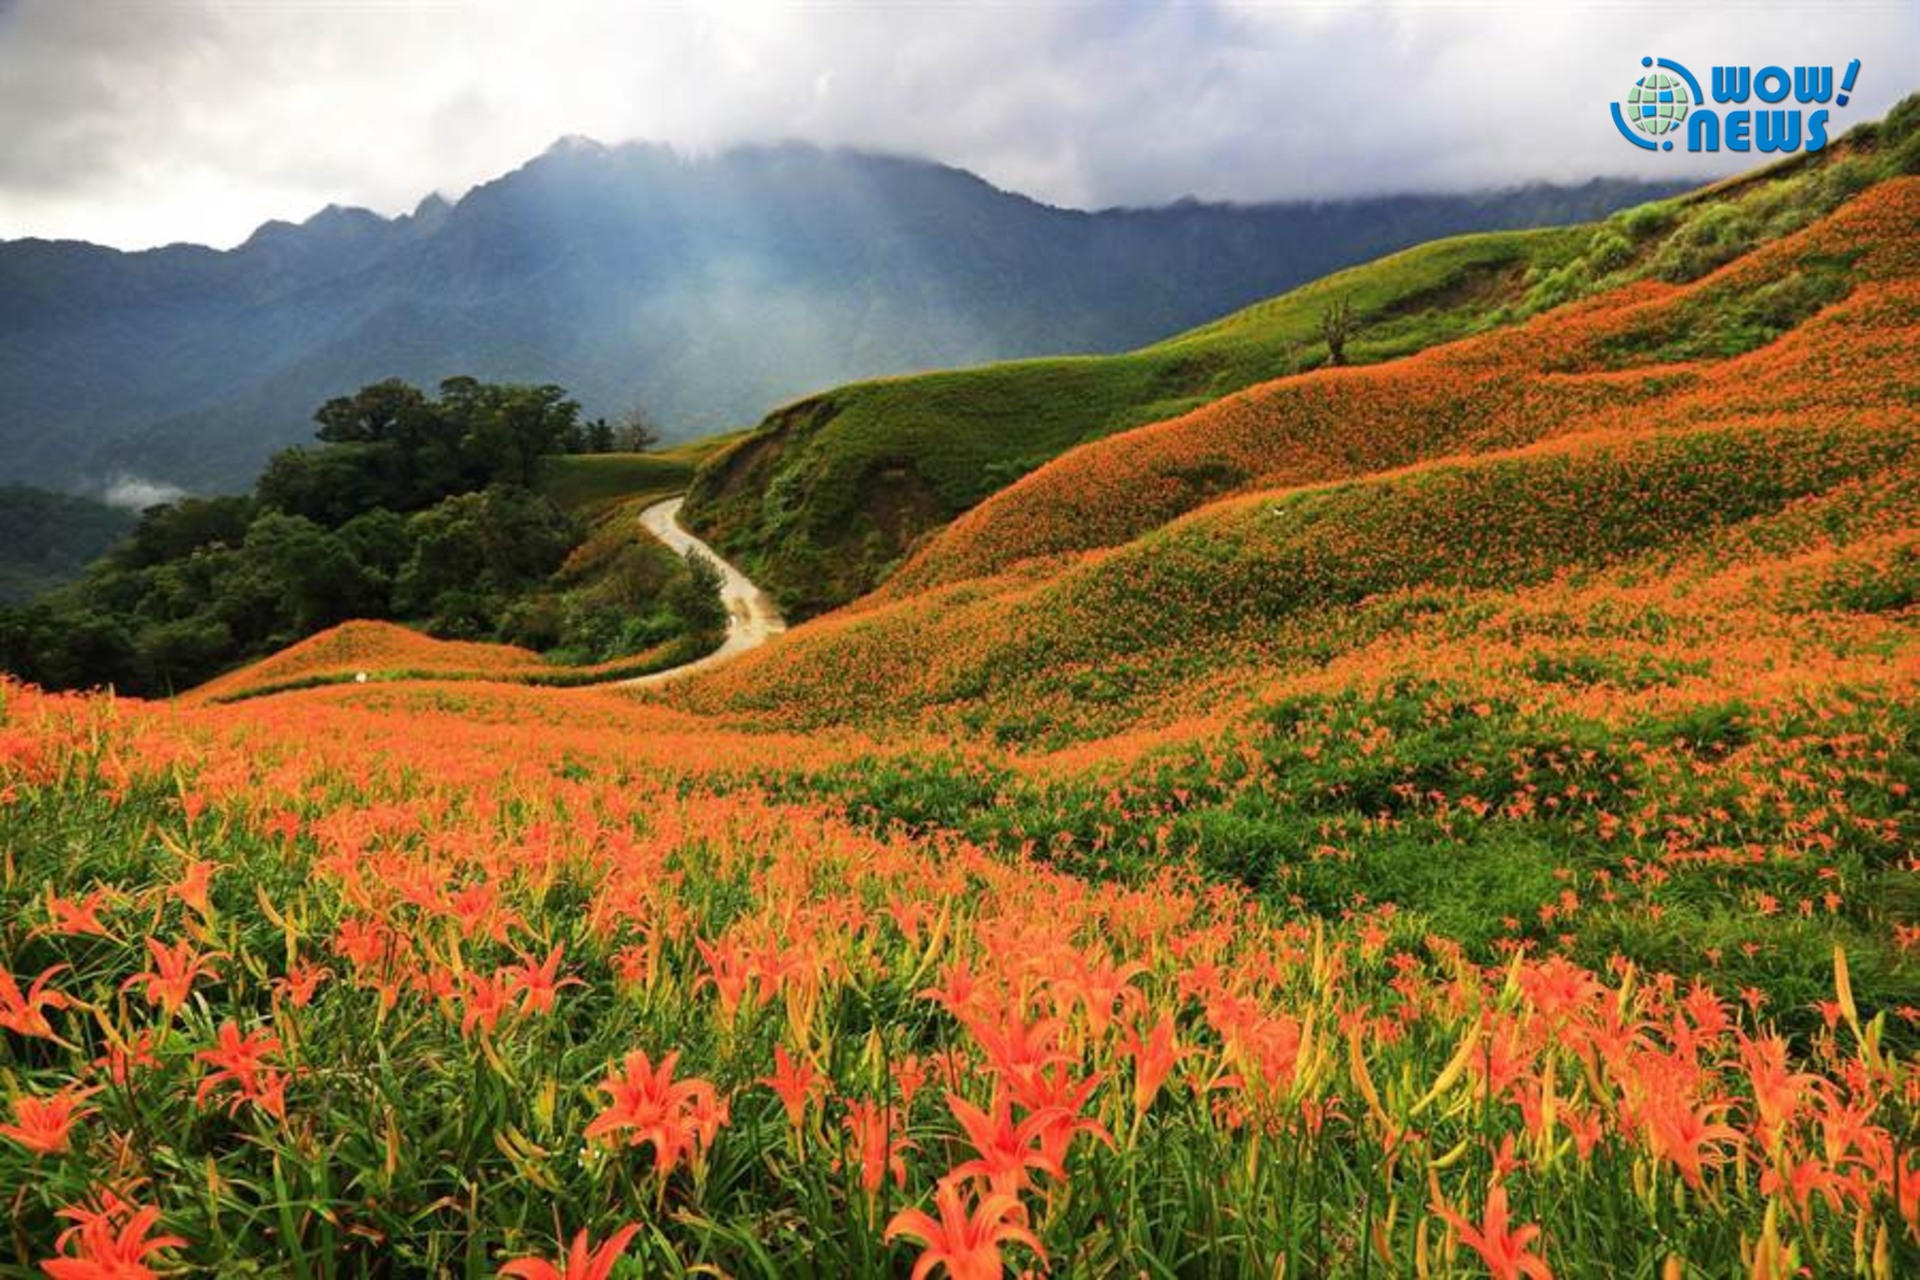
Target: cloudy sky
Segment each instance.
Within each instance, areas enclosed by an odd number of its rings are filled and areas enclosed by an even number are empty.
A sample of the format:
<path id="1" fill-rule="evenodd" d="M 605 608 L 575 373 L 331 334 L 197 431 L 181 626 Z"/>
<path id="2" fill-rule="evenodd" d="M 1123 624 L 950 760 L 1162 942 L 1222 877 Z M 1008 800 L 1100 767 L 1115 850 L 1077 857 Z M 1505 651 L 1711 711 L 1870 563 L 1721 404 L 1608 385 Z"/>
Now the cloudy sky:
<path id="1" fill-rule="evenodd" d="M 1722 4 L 1515 0 L 1161 4 L 1016 0 L 982 3 L 593 2 L 570 0 L 0 0 L 0 237 L 72 237 L 131 247 L 182 240 L 231 245 L 268 217 L 301 218 L 332 201 L 399 213 L 433 189 L 454 195 L 523 161 L 563 135 L 653 139 L 698 152 L 737 141 L 794 138 L 933 156 L 1054 203 L 1091 207 L 1196 196 L 1243 200 L 1476 187 L 1525 180 L 1732 170 L 1755 158 L 1649 155 L 1626 146 L 1607 117 L 1650 53 L 1676 58 L 1703 77 L 1714 63 L 1865 64 L 1852 102 L 1835 123 L 1871 117 L 1920 84 L 1920 0 L 1764 0 Z"/>

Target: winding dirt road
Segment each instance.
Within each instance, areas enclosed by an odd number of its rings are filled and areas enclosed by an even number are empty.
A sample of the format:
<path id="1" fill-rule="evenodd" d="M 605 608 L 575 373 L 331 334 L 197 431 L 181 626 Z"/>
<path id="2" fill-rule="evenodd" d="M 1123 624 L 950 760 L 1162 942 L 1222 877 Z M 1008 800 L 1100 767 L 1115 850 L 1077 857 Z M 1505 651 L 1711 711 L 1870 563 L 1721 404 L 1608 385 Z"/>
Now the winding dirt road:
<path id="1" fill-rule="evenodd" d="M 696 661 L 621 682 L 626 687 L 645 687 L 666 683 L 722 664 L 786 631 L 786 623 L 771 597 L 706 544 L 683 528 L 677 518 L 684 499 L 677 496 L 652 504 L 639 513 L 641 526 L 679 555 L 695 550 L 712 562 L 722 575 L 721 597 L 729 615 L 725 641 L 717 650 Z"/>

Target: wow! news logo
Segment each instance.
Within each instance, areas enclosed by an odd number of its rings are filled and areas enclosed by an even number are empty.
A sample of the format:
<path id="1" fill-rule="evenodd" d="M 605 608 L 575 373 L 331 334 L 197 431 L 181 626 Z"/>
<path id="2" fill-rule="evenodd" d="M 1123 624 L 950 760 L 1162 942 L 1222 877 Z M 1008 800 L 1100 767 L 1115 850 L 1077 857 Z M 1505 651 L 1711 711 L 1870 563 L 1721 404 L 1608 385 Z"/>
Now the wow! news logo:
<path id="1" fill-rule="evenodd" d="M 1830 66 L 1766 67 L 1716 66 L 1711 71 L 1712 103 L 1710 107 L 1699 80 L 1685 66 L 1666 58 L 1645 57 L 1641 65 L 1651 69 L 1631 87 L 1625 102 L 1612 103 L 1612 118 L 1620 133 L 1635 146 L 1648 150 L 1674 151 L 1676 138 L 1684 133 L 1687 152 L 1718 152 L 1724 142 L 1729 151 L 1792 152 L 1821 150 L 1828 140 L 1828 108 L 1810 110 L 1806 108 L 1832 101 L 1836 107 L 1846 107 L 1861 67 L 1860 59 L 1851 60 L 1841 76 L 1836 97 L 1834 69 Z M 1724 111 L 1714 108 L 1750 102 L 1759 105 Z"/>

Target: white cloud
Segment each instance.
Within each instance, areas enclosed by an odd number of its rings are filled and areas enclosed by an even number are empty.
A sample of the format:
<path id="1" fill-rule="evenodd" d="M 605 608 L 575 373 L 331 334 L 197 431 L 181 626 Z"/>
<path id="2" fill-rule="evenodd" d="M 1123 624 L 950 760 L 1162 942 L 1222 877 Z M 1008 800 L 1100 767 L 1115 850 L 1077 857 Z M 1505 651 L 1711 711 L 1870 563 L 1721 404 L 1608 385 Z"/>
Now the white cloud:
<path id="1" fill-rule="evenodd" d="M 170 483 L 152 480 L 128 473 L 118 473 L 107 482 L 101 494 L 101 500 L 107 505 L 132 511 L 143 511 L 149 507 L 176 501 L 185 495 L 185 490 Z"/>
<path id="2" fill-rule="evenodd" d="M 1241 199 L 1308 197 L 1622 174 L 1732 171 L 1756 157 L 1646 156 L 1618 139 L 1606 114 L 1649 52 L 1691 62 L 1866 63 L 1853 105 L 1837 121 L 1870 117 L 1920 83 L 1920 18 L 1909 0 L 1723 4 L 1473 3 L 1138 4 L 592 3 L 587 0 L 78 3 L 73 0 L 0 1 L 0 236 L 71 236 L 133 246 L 183 239 L 232 244 L 269 217 L 300 217 L 332 201 L 400 212 L 432 189 L 456 192 L 514 166 L 562 134 L 663 140 L 692 150 L 787 137 L 929 154 L 1059 204 L 1152 203 L 1187 195 Z"/>

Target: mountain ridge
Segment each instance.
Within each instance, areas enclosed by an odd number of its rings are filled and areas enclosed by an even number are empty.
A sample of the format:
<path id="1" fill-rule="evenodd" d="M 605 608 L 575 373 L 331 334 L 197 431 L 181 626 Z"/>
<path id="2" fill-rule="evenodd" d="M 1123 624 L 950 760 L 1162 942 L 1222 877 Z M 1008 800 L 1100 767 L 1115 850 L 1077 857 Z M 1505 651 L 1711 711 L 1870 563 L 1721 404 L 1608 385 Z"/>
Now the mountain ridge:
<path id="1" fill-rule="evenodd" d="M 1115 350 L 1197 323 L 1339 264 L 1459 228 L 1567 220 L 1651 195 L 1649 187 L 1608 181 L 1465 196 L 1388 196 L 1340 205 L 1344 217 L 1329 220 L 1327 203 L 1233 205 L 1184 202 L 1159 209 L 1072 210 L 1049 206 L 938 162 L 788 142 L 691 157 L 654 144 L 559 145 L 452 201 L 433 194 L 397 217 L 333 204 L 298 223 L 270 220 L 232 250 L 183 244 L 128 252 L 78 241 L 20 240 L 0 244 L 0 479 L 87 490 L 122 472 L 202 490 L 242 486 L 271 451 L 305 437 L 311 404 L 387 375 L 429 384 L 452 374 L 565 384 L 595 413 L 614 414 L 639 397 L 676 437 L 737 425 L 805 392 L 864 377 L 1051 352 Z"/>

